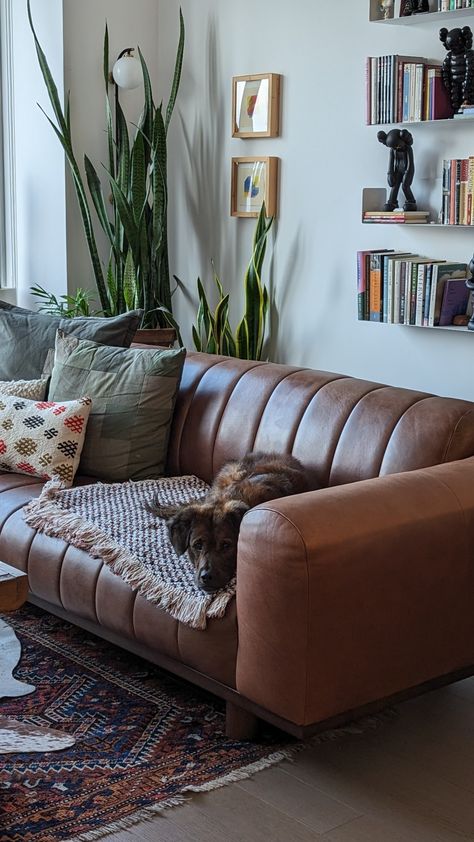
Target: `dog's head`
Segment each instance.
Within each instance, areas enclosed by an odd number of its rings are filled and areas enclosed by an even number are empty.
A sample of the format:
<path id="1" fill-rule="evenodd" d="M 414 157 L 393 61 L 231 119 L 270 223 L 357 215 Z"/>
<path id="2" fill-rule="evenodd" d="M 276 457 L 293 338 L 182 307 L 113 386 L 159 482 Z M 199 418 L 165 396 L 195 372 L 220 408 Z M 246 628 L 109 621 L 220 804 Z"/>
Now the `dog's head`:
<path id="1" fill-rule="evenodd" d="M 239 501 L 228 501 L 221 504 L 186 504 L 167 520 L 167 524 L 171 542 L 179 556 L 187 550 L 195 568 L 195 577 L 198 587 L 210 593 L 225 587 L 235 574 L 236 568 L 238 535 L 241 521 L 249 507 Z"/>

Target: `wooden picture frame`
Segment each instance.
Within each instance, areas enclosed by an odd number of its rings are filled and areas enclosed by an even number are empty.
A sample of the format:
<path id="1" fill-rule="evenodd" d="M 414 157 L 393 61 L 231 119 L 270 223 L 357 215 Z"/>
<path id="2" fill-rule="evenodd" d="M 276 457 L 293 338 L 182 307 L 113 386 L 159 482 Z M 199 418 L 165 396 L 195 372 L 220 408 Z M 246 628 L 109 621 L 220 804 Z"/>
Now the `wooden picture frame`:
<path id="1" fill-rule="evenodd" d="M 280 74 L 270 73 L 252 75 L 236 76 L 232 78 L 232 136 L 242 138 L 275 137 L 279 135 L 280 127 Z"/>
<path id="2" fill-rule="evenodd" d="M 264 200 L 266 207 L 266 215 L 275 217 L 277 213 L 278 179 L 279 161 L 278 157 L 236 157 L 232 158 L 231 177 L 231 215 L 238 217 L 257 217 Z"/>

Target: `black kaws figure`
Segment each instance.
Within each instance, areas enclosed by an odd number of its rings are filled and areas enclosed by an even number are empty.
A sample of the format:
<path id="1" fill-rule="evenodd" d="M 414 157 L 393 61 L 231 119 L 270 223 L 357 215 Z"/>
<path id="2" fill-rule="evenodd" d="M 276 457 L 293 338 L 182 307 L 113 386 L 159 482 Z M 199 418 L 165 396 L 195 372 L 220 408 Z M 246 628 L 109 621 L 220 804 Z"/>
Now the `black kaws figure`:
<path id="1" fill-rule="evenodd" d="M 401 186 L 406 200 L 403 207 L 404 211 L 417 211 L 416 201 L 411 189 L 411 185 L 415 171 L 412 145 L 413 141 L 411 133 L 404 129 L 394 129 L 387 132 L 379 131 L 377 135 L 378 140 L 390 149 L 389 164 L 387 175 L 388 183 L 391 189 L 389 198 L 384 207 L 384 211 L 394 211 L 398 206 L 398 193 Z"/>
<path id="2" fill-rule="evenodd" d="M 455 28 L 449 31 L 445 28 L 440 29 L 440 39 L 448 51 L 442 66 L 442 79 L 449 96 L 454 111 L 458 111 L 462 104 L 474 104 L 474 51 L 472 50 L 473 36 L 469 25 L 462 28 Z"/>

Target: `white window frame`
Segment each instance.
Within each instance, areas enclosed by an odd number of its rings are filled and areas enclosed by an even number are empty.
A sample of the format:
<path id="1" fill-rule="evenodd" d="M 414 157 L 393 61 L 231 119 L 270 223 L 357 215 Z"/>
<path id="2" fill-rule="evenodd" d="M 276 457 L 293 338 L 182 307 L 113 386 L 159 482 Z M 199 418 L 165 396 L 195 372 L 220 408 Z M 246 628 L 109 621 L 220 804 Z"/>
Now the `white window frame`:
<path id="1" fill-rule="evenodd" d="M 13 49 L 13 0 L 0 0 L 0 83 L 1 89 L 0 128 L 0 288 L 17 288 L 17 246 L 16 213 L 15 145 L 14 96 Z"/>

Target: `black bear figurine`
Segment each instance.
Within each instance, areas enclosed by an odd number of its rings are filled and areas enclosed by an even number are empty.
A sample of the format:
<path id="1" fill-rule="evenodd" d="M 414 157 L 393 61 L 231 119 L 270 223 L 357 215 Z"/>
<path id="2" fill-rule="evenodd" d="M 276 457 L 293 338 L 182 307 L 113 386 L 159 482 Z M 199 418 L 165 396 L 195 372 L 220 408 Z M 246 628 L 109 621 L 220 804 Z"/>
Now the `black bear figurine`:
<path id="1" fill-rule="evenodd" d="M 462 28 L 456 28 L 449 31 L 445 28 L 440 29 L 439 37 L 448 51 L 442 66 L 442 79 L 449 96 L 454 111 L 458 111 L 462 104 L 474 104 L 474 53 L 472 49 L 473 37 L 470 27 L 466 26 Z"/>

